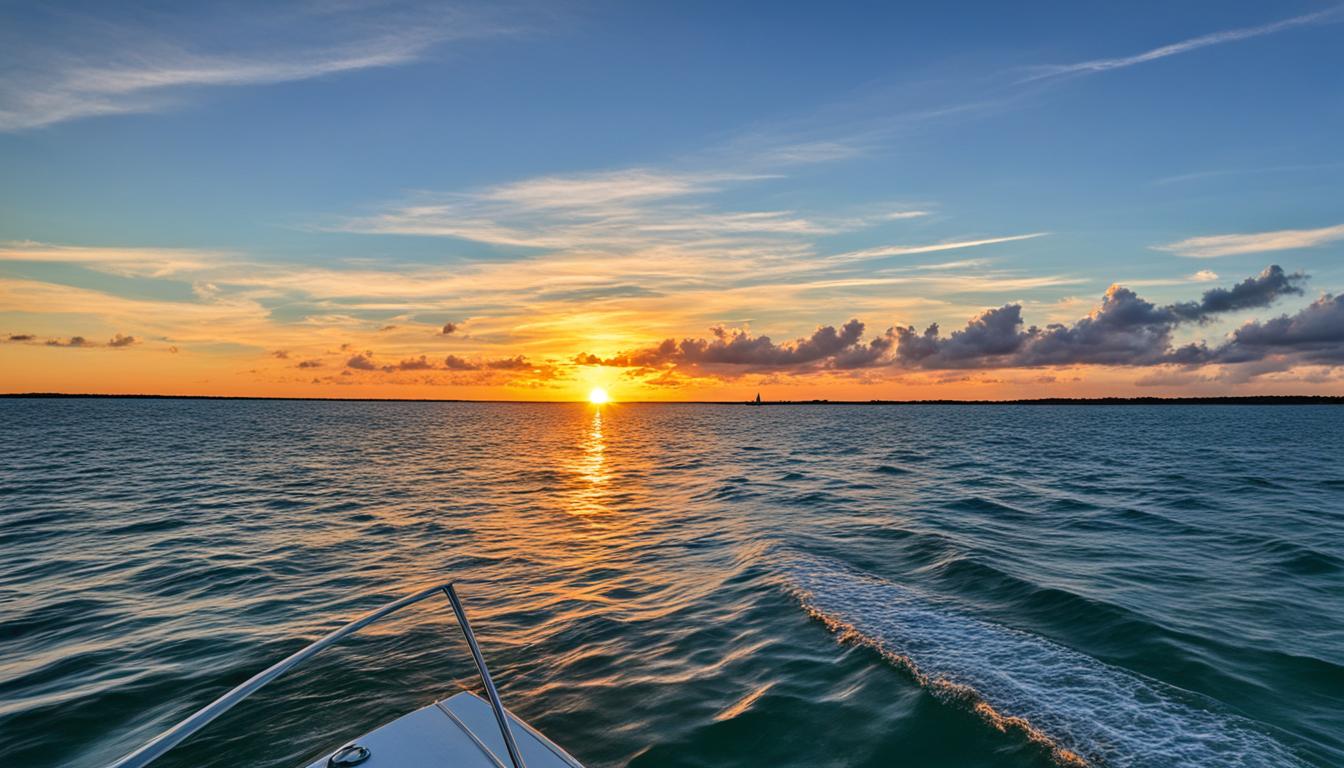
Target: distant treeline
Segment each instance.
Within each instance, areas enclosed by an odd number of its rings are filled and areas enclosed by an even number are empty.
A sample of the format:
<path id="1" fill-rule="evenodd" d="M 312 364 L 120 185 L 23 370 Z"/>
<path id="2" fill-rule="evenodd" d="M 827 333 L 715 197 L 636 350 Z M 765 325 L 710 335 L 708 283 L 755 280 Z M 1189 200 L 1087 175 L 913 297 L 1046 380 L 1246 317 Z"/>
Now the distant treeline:
<path id="1" fill-rule="evenodd" d="M 1191 397 L 1149 397 L 1053 398 L 998 400 L 965 400 L 943 399 L 909 400 L 829 400 L 823 399 L 788 401 L 623 401 L 653 404 L 689 404 L 771 406 L 792 405 L 1326 405 L 1344 405 L 1344 396 L 1271 395 L 1267 396 Z M 21 399 L 123 399 L 279 401 L 386 402 L 466 402 L 489 403 L 534 403 L 543 401 L 442 399 L 432 398 L 279 397 L 191 395 L 35 393 L 0 393 L 0 398 Z"/>
<path id="2" fill-rule="evenodd" d="M 761 401 L 759 405 L 856 404 L 861 405 L 1200 405 L 1204 404 L 1215 405 L 1241 404 L 1246 405 L 1317 405 L 1324 404 L 1339 405 L 1344 404 L 1344 396 L 1269 395 L 1265 396 L 1181 397 L 1145 397 L 1053 398 L 994 400 L 966 400 L 944 399 L 843 401 L 821 400 L 793 401 Z M 748 402 L 752 406 L 758 403 Z"/>

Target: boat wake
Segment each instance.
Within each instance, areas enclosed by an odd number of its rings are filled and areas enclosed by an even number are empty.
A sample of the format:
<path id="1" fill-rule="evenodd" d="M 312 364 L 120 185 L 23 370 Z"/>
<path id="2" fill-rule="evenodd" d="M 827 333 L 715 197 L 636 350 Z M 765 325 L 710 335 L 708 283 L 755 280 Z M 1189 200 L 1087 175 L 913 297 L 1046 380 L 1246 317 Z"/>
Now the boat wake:
<path id="1" fill-rule="evenodd" d="M 940 698 L 972 709 L 998 730 L 1018 733 L 1047 749 L 1057 763 L 1066 766 L 1104 766 L 1134 768 L 1245 768 L 1305 766 L 1287 747 L 1257 729 L 1250 720 L 1200 707 L 1194 695 L 1110 665 L 1035 635 L 977 619 L 955 605 L 856 570 L 837 561 L 794 553 L 784 559 L 790 589 L 808 612 L 838 635 L 839 641 L 869 646 Z"/>

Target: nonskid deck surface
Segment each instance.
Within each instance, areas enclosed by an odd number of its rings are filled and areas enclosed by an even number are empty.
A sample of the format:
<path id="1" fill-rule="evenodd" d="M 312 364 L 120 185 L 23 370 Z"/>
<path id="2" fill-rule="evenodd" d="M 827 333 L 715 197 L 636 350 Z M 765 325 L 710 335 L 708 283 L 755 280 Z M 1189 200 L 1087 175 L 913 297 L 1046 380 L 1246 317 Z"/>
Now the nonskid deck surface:
<path id="1" fill-rule="evenodd" d="M 502 735 L 489 704 L 471 693 L 464 691 L 449 698 L 410 713 L 384 725 L 352 741 L 370 750 L 371 756 L 360 764 L 361 768 L 441 768 L 448 765 L 457 768 L 512 768 Z M 581 764 L 544 736 L 510 713 L 509 718 L 513 734 L 527 768 L 584 768 Z M 310 764 L 308 768 L 327 768 L 331 752 Z"/>

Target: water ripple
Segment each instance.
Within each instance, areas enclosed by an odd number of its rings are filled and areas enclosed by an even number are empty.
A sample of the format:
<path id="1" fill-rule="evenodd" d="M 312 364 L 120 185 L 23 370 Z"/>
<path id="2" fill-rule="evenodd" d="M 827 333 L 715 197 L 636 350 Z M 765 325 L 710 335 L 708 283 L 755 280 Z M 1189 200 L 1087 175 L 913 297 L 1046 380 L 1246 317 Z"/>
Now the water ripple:
<path id="1" fill-rule="evenodd" d="M 262 668 L 350 618 L 417 585 L 456 577 L 508 704 L 590 766 L 1046 766 L 1071 756 L 1094 765 L 1343 765 L 1344 595 L 1344 410 L 1327 407 L 797 407 L 382 403 L 0 400 L 0 750 L 16 764 L 82 768 L 104 764 Z M 207 765 L 216 754 L 263 768 L 292 767 L 340 741 L 474 681 L 471 663 L 445 605 L 429 603 L 356 636 L 265 690 L 175 752 L 162 766 Z M 841 645 L 790 594 L 864 642 Z"/>

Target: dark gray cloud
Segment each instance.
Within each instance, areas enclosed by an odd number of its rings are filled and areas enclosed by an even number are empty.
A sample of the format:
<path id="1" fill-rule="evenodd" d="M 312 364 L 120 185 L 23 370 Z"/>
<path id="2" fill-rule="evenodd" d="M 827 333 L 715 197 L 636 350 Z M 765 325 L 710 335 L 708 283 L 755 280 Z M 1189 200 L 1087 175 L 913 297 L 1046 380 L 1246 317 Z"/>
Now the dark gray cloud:
<path id="1" fill-rule="evenodd" d="M 388 372 L 397 371 L 431 370 L 435 368 L 434 364 L 429 361 L 425 355 L 422 355 L 417 358 L 404 359 L 395 365 L 384 366 L 383 370 Z"/>
<path id="2" fill-rule="evenodd" d="M 453 334 L 459 327 L 453 322 L 446 322 L 442 327 L 440 334 L 445 336 Z"/>
<path id="3" fill-rule="evenodd" d="M 312 359 L 314 360 L 305 360 L 298 363 L 296 367 L 303 369 L 310 369 L 322 367 L 323 363 L 319 360 Z"/>
<path id="4" fill-rule="evenodd" d="M 82 336 L 71 336 L 67 340 L 55 339 L 49 339 L 44 342 L 45 346 L 54 347 L 69 347 L 73 348 L 86 347 L 96 347 L 105 346 L 113 348 L 124 348 L 140 343 L 139 339 L 134 336 L 117 333 L 104 345 L 90 341 Z M 35 336 L 28 334 L 10 335 L 7 340 L 17 342 L 35 342 Z"/>
<path id="5" fill-rule="evenodd" d="M 894 329 L 888 329 L 883 335 L 872 339 L 865 345 L 859 342 L 832 355 L 828 367 L 845 370 L 871 367 L 882 363 L 888 359 L 897 342 L 897 337 Z"/>
<path id="6" fill-rule="evenodd" d="M 454 355 L 449 355 L 444 358 L 444 369 L 452 371 L 487 371 L 516 372 L 520 371 L 537 372 L 546 377 L 551 377 L 555 375 L 555 370 L 553 364 L 534 362 L 522 355 L 511 357 L 470 361 Z"/>
<path id="7" fill-rule="evenodd" d="M 508 371 L 513 370 L 526 370 L 531 369 L 535 366 L 523 356 L 521 355 L 515 357 L 484 361 L 481 366 L 487 369 Z"/>
<path id="8" fill-rule="evenodd" d="M 767 336 L 752 337 L 747 331 L 713 328 L 711 339 L 668 339 L 657 345 L 605 358 L 585 353 L 574 357 L 575 364 L 616 366 L 649 373 L 702 370 L 712 374 L 859 369 L 889 365 L 907 369 L 941 370 L 1050 367 L 1076 365 L 1135 366 L 1192 366 L 1260 360 L 1272 355 L 1288 355 L 1298 361 L 1330 363 L 1344 360 L 1344 307 L 1328 296 L 1294 316 L 1244 325 L 1224 344 L 1211 348 L 1204 343 L 1174 347 L 1173 334 L 1181 324 L 1206 322 L 1220 314 L 1268 306 L 1281 297 L 1301 294 L 1306 276 L 1271 265 L 1259 274 L 1230 287 L 1207 290 L 1199 300 L 1160 306 L 1119 285 L 1110 286 L 1096 310 L 1071 323 L 1053 323 L 1043 327 L 1027 326 L 1018 303 L 986 310 L 946 336 L 935 322 L 921 331 L 912 326 L 895 328 L 864 342 L 864 324 L 855 318 L 839 328 L 824 325 L 808 337 L 777 345 Z"/>
<path id="9" fill-rule="evenodd" d="M 352 357 L 345 363 L 348 369 L 385 372 L 442 370 L 451 371 L 496 371 L 503 372 L 526 371 L 539 371 L 550 376 L 554 373 L 552 364 L 536 363 L 521 355 L 504 358 L 470 361 L 454 355 L 445 356 L 442 366 L 431 360 L 425 355 L 405 359 L 396 364 L 379 365 L 374 362 L 372 352 L 365 352 Z M 320 361 L 307 361 L 298 367 L 320 367 Z"/>
<path id="10" fill-rule="evenodd" d="M 371 353 L 366 353 L 362 354 L 356 354 L 347 360 L 346 367 L 351 369 L 367 371 L 377 370 L 378 366 L 371 360 Z"/>
<path id="11" fill-rule="evenodd" d="M 1120 365 L 1148 365 L 1162 362 L 1170 349 L 1172 331 L 1181 318 L 1168 307 L 1158 307 L 1125 288 L 1113 285 L 1105 294 L 1099 309 L 1069 325 L 1052 323 L 1044 328 L 1026 327 L 1018 304 L 987 310 L 969 321 L 966 327 L 942 338 L 936 323 L 918 335 L 913 327 L 895 329 L 898 338 L 896 361 L 903 366 L 930 369 L 1055 366 L 1077 364 Z"/>
<path id="12" fill-rule="evenodd" d="M 1224 345 L 1208 353 L 1208 358 L 1213 362 L 1236 363 L 1264 360 L 1271 357 L 1284 356 L 1310 363 L 1330 365 L 1344 365 L 1344 295 L 1325 295 L 1293 315 L 1284 315 L 1265 321 L 1252 321 L 1238 328 Z"/>
<path id="13" fill-rule="evenodd" d="M 1221 313 L 1266 306 L 1283 296 L 1303 293 L 1298 284 L 1307 278 L 1302 273 L 1287 274 L 1276 264 L 1228 289 L 1217 288 L 1206 291 L 1200 301 L 1160 306 L 1139 297 L 1133 290 L 1116 285 L 1110 286 L 1097 310 L 1073 323 L 1025 327 L 1019 304 L 986 311 L 969 321 L 966 327 L 942 338 L 936 323 L 918 334 L 913 327 L 897 328 L 896 362 L 906 367 L 932 369 L 967 368 L 1013 368 L 1091 364 L 1115 366 L 1198 365 L 1222 361 L 1224 355 L 1201 344 L 1172 348 L 1172 333 L 1183 322 L 1204 322 Z"/>
<path id="14" fill-rule="evenodd" d="M 1211 314 L 1269 306 L 1280 297 L 1287 295 L 1301 295 L 1303 291 L 1299 284 L 1306 280 L 1306 275 L 1299 273 L 1287 274 L 1279 265 L 1271 265 L 1258 275 L 1247 279 L 1229 289 L 1215 288 L 1206 291 L 1199 302 L 1185 302 L 1171 305 L 1170 309 L 1185 320 L 1206 320 Z"/>
<path id="15" fill-rule="evenodd" d="M 92 346 L 83 336 L 73 336 L 64 342 L 58 339 L 52 339 L 45 342 L 46 346 L 63 347 L 77 347 Z"/>
<path id="16" fill-rule="evenodd" d="M 575 359 L 578 364 L 652 368 L 677 367 L 721 369 L 727 366 L 757 371 L 813 367 L 861 367 L 875 363 L 892 345 L 892 339 L 884 337 L 865 345 L 862 341 L 865 324 L 853 318 L 838 329 L 833 326 L 819 327 L 811 336 L 776 345 L 769 336 L 752 336 L 748 331 L 718 327 L 711 329 L 712 339 L 668 339 L 655 346 L 605 359 L 589 354 L 581 354 Z"/>
<path id="17" fill-rule="evenodd" d="M 270 353 L 274 358 L 281 359 L 289 359 L 289 352 L 286 350 L 275 350 Z"/>

